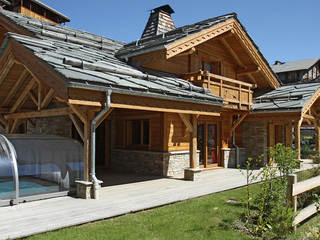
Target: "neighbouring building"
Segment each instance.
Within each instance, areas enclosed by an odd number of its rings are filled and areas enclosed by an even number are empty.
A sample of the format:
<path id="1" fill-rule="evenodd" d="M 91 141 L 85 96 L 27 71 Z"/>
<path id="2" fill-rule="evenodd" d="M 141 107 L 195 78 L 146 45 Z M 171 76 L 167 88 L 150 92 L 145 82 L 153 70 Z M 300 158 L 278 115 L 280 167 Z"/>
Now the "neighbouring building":
<path id="1" fill-rule="evenodd" d="M 314 59 L 309 59 L 297 61 L 289 62 L 284 62 L 276 61 L 274 65 L 271 65 L 272 70 L 276 73 L 283 84 L 299 83 L 311 81 L 319 80 L 320 71 L 320 58 L 312 58 Z"/>

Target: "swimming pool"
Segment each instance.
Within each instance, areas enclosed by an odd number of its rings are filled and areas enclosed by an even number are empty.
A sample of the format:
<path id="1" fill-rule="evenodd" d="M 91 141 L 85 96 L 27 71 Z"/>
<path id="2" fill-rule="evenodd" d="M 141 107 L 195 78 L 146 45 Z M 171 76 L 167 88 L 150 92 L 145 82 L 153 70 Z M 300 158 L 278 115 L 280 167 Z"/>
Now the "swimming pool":
<path id="1" fill-rule="evenodd" d="M 24 196 L 36 194 L 40 194 L 53 192 L 57 192 L 57 188 L 53 188 L 51 187 L 45 186 L 35 183 L 23 181 L 19 182 L 19 196 Z M 0 182 L 0 199 L 9 198 L 13 196 L 14 192 L 14 183 L 13 181 L 10 181 L 6 182 Z"/>

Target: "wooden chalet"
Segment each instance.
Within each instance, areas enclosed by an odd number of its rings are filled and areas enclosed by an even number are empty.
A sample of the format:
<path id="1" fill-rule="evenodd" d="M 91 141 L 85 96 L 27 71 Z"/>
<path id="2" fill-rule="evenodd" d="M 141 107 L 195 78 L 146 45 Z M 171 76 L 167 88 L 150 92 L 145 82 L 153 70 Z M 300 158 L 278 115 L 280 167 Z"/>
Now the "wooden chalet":
<path id="1" fill-rule="evenodd" d="M 128 44 L 9 11 L 0 8 L 0 25 L 2 46 L 0 50 L 0 123 L 5 133 L 54 134 L 82 140 L 84 148 L 84 183 L 93 181 L 95 186 L 99 183 L 95 175 L 95 167 L 107 169 L 167 176 L 184 173 L 187 180 L 198 180 L 202 169 L 235 167 L 245 162 L 247 157 L 255 157 L 263 153 L 267 147 L 281 141 L 290 144 L 292 123 L 296 128 L 296 139 L 299 139 L 299 129 L 302 119 L 318 122 L 318 99 L 320 91 L 315 84 L 309 92 L 301 97 L 299 92 L 283 88 L 277 77 L 234 13 L 221 16 L 178 28 L 169 23 L 171 30 L 160 26 L 161 32 L 151 24 L 147 24 L 147 33 L 139 40 Z M 167 5 L 154 9 L 151 13 L 149 22 L 171 22 L 172 9 Z M 293 103 L 276 109 L 266 103 L 277 105 L 274 100 Z M 293 95 L 286 97 L 286 91 Z M 300 105 L 296 108 L 296 98 Z"/>

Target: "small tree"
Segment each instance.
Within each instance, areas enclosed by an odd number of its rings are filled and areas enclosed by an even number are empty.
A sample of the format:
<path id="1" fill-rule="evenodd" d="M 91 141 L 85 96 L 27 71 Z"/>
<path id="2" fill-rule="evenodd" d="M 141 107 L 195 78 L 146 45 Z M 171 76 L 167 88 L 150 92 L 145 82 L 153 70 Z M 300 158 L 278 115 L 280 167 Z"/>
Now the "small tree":
<path id="1" fill-rule="evenodd" d="M 248 158 L 245 165 L 246 169 L 244 172 L 240 167 L 240 165 L 238 165 L 238 168 L 241 173 L 246 179 L 246 190 L 247 188 L 246 195 L 246 206 L 245 213 L 246 223 L 252 224 L 251 204 L 252 199 L 251 195 L 250 186 L 254 180 L 256 180 L 260 174 L 260 172 L 256 175 L 253 174 L 253 172 L 258 163 L 260 162 L 263 156 L 264 155 L 260 155 L 258 160 L 256 160 L 254 164 L 253 162 L 252 164 L 253 160 L 252 158 Z"/>

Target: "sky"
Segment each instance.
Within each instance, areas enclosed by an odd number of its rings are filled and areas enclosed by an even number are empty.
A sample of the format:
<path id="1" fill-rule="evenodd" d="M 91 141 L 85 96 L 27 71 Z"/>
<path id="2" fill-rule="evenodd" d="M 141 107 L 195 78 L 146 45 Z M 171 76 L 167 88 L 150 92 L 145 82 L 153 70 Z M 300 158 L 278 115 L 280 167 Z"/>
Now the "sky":
<path id="1" fill-rule="evenodd" d="M 70 18 L 72 22 L 66 23 L 66 26 L 85 31 L 128 43 L 140 39 L 142 33 L 148 20 L 150 14 L 150 10 L 168 3 L 175 12 L 171 15 L 176 27 L 192 24 L 207 19 L 234 12 L 238 14 L 238 18 L 269 63 L 272 64 L 277 60 L 284 62 L 288 62 L 320 57 L 320 47 L 318 43 L 320 39 L 319 17 L 320 4 L 320 0 L 222 0 L 224 1 L 209 0 L 125 0 L 39 0 Z"/>

